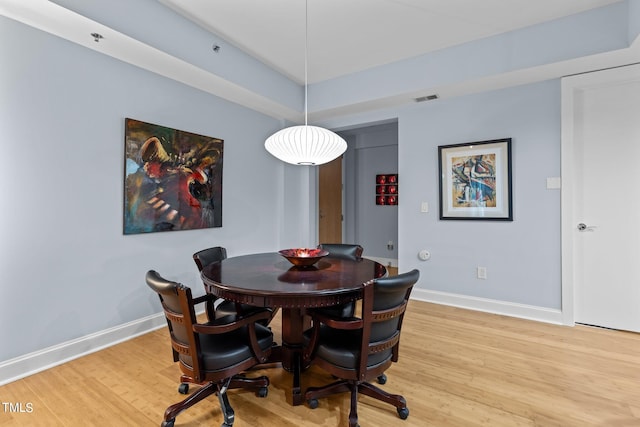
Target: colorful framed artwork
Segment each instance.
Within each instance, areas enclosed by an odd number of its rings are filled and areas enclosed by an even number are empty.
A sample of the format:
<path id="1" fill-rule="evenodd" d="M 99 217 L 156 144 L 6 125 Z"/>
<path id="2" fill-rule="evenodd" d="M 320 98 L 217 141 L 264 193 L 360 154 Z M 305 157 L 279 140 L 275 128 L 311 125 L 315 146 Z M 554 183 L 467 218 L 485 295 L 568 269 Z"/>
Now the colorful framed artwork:
<path id="1" fill-rule="evenodd" d="M 492 220 L 513 221 L 512 202 L 512 187 L 511 138 L 442 146 L 438 146 L 439 160 L 439 184 L 440 220 Z"/>
<path id="2" fill-rule="evenodd" d="M 381 205 L 394 206 L 398 204 L 398 174 L 378 174 L 376 177 L 376 205 Z"/>
<path id="3" fill-rule="evenodd" d="M 222 185 L 223 139 L 200 135 L 128 118 L 125 118 L 124 214 L 124 235 L 132 234 L 222 227 Z"/>

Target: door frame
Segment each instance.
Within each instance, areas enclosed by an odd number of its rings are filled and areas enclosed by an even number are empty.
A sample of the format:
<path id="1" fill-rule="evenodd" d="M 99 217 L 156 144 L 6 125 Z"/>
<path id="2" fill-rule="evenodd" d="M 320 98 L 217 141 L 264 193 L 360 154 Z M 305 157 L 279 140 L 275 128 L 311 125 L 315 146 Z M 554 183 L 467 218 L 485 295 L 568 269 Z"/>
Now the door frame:
<path id="1" fill-rule="evenodd" d="M 590 72 L 578 75 L 561 78 L 561 210 L 561 252 L 562 256 L 561 295 L 562 324 L 575 326 L 575 303 L 574 299 L 576 262 L 575 257 L 575 247 L 578 243 L 577 235 L 574 230 L 578 221 L 575 216 L 578 212 L 575 206 L 576 199 L 575 195 L 579 187 L 580 182 L 575 175 L 577 169 L 573 160 L 575 155 L 575 114 L 580 106 L 578 102 L 583 91 L 589 88 L 623 82 L 633 78 L 637 79 L 637 75 L 640 65 L 636 64 L 624 66 Z"/>
<path id="2" fill-rule="evenodd" d="M 574 169 L 572 160 L 574 155 L 574 130 L 575 98 L 585 86 L 586 82 L 578 80 L 576 76 L 561 78 L 561 217 L 561 301 L 562 323 L 571 326 L 575 325 L 574 316 L 574 237 L 572 226 L 574 219 Z"/>

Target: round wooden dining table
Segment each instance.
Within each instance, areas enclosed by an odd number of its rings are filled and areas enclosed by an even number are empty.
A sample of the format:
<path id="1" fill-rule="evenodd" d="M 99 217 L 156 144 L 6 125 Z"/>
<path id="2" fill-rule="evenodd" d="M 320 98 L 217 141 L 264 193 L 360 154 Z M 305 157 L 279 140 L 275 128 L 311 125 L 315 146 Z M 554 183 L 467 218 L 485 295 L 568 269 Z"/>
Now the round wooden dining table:
<path id="1" fill-rule="evenodd" d="M 208 292 L 222 298 L 240 303 L 263 307 L 282 308 L 282 345 L 274 348 L 270 362 L 279 362 L 285 370 L 293 373 L 292 405 L 298 405 L 303 403 L 302 391 L 300 386 L 301 356 L 302 355 L 305 309 L 332 306 L 349 302 L 361 298 L 362 284 L 387 275 L 386 269 L 382 264 L 363 258 L 357 260 L 326 256 L 310 267 L 296 267 L 278 253 L 260 253 L 233 257 L 208 265 L 201 272 L 202 279 Z"/>

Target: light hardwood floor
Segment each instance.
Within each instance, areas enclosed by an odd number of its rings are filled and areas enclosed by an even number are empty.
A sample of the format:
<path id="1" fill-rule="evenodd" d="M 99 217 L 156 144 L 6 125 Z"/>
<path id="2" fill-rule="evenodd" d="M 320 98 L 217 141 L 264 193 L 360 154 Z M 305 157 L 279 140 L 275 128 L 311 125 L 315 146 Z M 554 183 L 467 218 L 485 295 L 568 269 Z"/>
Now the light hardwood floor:
<path id="1" fill-rule="evenodd" d="M 383 389 L 406 396 L 410 417 L 404 421 L 398 418 L 394 408 L 361 395 L 359 406 L 361 427 L 421 426 L 640 426 L 640 334 L 585 327 L 564 327 L 415 301 L 411 301 L 405 318 L 399 362 L 387 371 L 389 380 Z M 0 401 L 32 405 L 33 412 L 11 413 L 0 407 L 0 426 L 159 426 L 165 408 L 182 398 L 177 392 L 178 368 L 172 361 L 167 332 L 165 328 L 1 387 Z M 262 399 L 247 391 L 230 391 L 230 401 L 236 412 L 236 427 L 346 426 L 350 402 L 345 394 L 321 401 L 314 411 L 305 406 L 292 407 L 287 402 L 291 384 L 291 375 L 276 368 L 254 372 L 270 376 L 271 382 L 268 396 Z M 178 416 L 176 426 L 219 426 L 222 422 L 217 399 L 212 397 Z M 303 375 L 303 386 L 322 384 L 332 379 L 315 367 Z M 278 332 L 280 324 L 277 317 L 272 328 Z"/>

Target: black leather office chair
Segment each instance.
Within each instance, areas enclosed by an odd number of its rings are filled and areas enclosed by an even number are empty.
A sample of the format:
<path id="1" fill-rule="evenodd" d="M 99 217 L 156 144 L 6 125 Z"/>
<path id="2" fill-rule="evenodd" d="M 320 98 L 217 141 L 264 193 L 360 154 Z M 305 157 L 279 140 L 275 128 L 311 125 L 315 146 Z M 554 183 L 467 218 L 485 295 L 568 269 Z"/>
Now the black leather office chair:
<path id="1" fill-rule="evenodd" d="M 211 263 L 223 260 L 227 258 L 227 253 L 226 248 L 220 246 L 216 246 L 201 250 L 193 254 L 193 258 L 200 272 L 203 268 Z"/>
<path id="2" fill-rule="evenodd" d="M 234 315 L 203 323 L 197 323 L 194 306 L 208 301 L 213 297 L 208 294 L 194 299 L 189 288 L 179 283 L 164 279 L 154 269 L 146 273 L 146 284 L 158 294 L 165 314 L 170 334 L 174 361 L 178 362 L 182 374 L 180 379 L 183 384 L 194 383 L 203 386 L 182 401 L 167 407 L 161 427 L 173 427 L 177 415 L 212 394 L 217 394 L 224 417 L 223 427 L 231 427 L 236 417 L 227 397 L 227 389 L 244 388 L 256 390 L 258 396 L 265 397 L 268 391 L 269 379 L 264 376 L 249 379 L 238 375 L 267 360 L 273 344 L 273 336 L 272 331 L 256 322 L 265 320 L 270 314 L 264 311 L 245 316 Z"/>
<path id="3" fill-rule="evenodd" d="M 305 353 L 306 362 L 319 366 L 340 380 L 322 387 L 309 387 L 305 393 L 305 399 L 311 408 L 318 407 L 318 399 L 338 392 L 351 392 L 351 405 L 349 417 L 349 427 L 358 426 L 357 406 L 358 392 L 395 406 L 400 419 L 406 419 L 409 413 L 404 396 L 387 393 L 367 381 L 380 376 L 393 362 L 397 362 L 402 321 L 412 288 L 419 278 L 419 270 L 413 271 L 395 276 L 376 279 L 363 285 L 362 316 L 358 318 L 335 318 L 313 313 L 314 327 L 306 333 L 309 348 Z"/>
<path id="4" fill-rule="evenodd" d="M 202 271 L 203 268 L 211 263 L 223 260 L 227 258 L 226 248 L 218 246 L 199 251 L 193 254 L 193 259 L 196 264 L 199 271 Z M 236 314 L 236 305 L 234 302 L 212 297 L 211 301 L 206 304 L 206 310 L 208 318 L 211 320 L 215 319 L 216 314 L 220 317 Z M 218 302 L 218 312 L 216 313 L 215 303 Z"/>
<path id="5" fill-rule="evenodd" d="M 362 257 L 363 249 L 362 245 L 356 244 L 330 243 L 322 243 L 318 245 L 318 248 L 323 249 L 328 251 L 330 256 L 334 257 L 338 257 L 352 259 L 358 259 Z"/>
<path id="6" fill-rule="evenodd" d="M 330 257 L 342 258 L 346 259 L 357 260 L 362 258 L 363 251 L 363 247 L 358 244 L 328 243 L 320 243 L 317 247 L 328 251 Z M 344 317 L 350 317 L 354 315 L 355 309 L 355 304 L 352 302 L 330 307 L 326 307 L 316 310 L 325 315 Z"/>
<path id="7" fill-rule="evenodd" d="M 220 318 L 229 315 L 234 315 L 237 313 L 242 313 L 246 314 L 261 311 L 267 311 L 270 315 L 268 319 L 262 322 L 266 325 L 271 321 L 276 312 L 276 310 L 270 308 L 258 307 L 245 304 L 239 304 L 232 301 L 214 297 L 206 306 L 207 315 L 209 319 Z M 193 259 L 197 266 L 199 271 L 210 264 L 216 262 L 221 261 L 227 258 L 226 248 L 218 246 L 201 250 L 193 254 Z"/>

